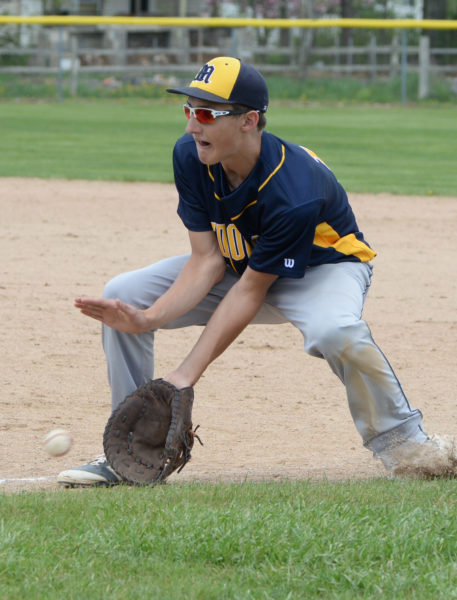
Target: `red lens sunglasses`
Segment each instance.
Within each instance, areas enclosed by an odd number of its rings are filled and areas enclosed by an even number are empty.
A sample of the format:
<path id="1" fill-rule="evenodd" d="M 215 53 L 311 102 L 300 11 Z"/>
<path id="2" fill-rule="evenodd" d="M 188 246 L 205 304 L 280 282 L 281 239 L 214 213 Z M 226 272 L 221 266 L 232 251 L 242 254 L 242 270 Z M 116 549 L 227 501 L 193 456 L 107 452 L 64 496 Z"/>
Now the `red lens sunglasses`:
<path id="1" fill-rule="evenodd" d="M 186 103 L 183 106 L 185 115 L 187 119 L 194 117 L 199 123 L 204 124 L 209 124 L 214 123 L 217 117 L 223 116 L 244 114 L 251 111 L 249 110 L 216 110 L 208 108 L 192 107 Z"/>

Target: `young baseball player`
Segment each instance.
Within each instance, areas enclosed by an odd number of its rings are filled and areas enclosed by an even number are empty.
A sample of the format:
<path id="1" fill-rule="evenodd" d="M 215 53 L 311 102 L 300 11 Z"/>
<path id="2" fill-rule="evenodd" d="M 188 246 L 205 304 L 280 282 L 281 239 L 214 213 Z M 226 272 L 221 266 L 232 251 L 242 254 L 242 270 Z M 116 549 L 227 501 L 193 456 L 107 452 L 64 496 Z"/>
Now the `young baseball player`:
<path id="1" fill-rule="evenodd" d="M 167 91 L 183 95 L 186 134 L 176 142 L 173 157 L 175 181 L 179 196 L 178 213 L 189 234 L 191 255 L 172 257 L 138 270 L 120 275 L 107 284 L 103 298 L 78 298 L 74 305 L 84 314 L 103 323 L 103 341 L 114 410 L 125 397 L 154 376 L 154 332 L 160 328 L 179 328 L 192 325 L 204 326 L 200 338 L 179 366 L 163 378 L 180 389 L 195 385 L 204 371 L 236 338 L 249 323 L 291 323 L 301 331 L 306 353 L 325 359 L 345 387 L 351 415 L 365 447 L 382 460 L 387 469 L 393 469 L 402 457 L 402 449 L 433 443 L 423 430 L 420 410 L 412 409 L 390 364 L 373 339 L 361 315 L 372 272 L 371 260 L 376 256 L 358 227 L 345 191 L 329 168 L 312 151 L 281 139 L 265 131 L 268 91 L 262 75 L 250 65 L 231 57 L 219 57 L 207 62 L 188 86 Z M 121 479 L 102 456 L 86 465 L 61 472 L 57 481 L 67 485 L 115 484 Z"/>

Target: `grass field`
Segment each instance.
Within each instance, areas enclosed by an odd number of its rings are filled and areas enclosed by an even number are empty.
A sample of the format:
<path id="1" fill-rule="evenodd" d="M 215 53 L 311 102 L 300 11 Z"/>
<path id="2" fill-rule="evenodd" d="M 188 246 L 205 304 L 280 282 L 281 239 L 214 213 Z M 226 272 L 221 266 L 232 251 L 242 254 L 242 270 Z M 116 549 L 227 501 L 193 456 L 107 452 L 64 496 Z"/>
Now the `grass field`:
<path id="1" fill-rule="evenodd" d="M 393 599 L 436 600 L 457 598 L 457 498 L 455 481 L 402 481 L 382 479 L 358 482 L 284 482 L 230 485 L 214 484 L 174 484 L 156 488 L 125 488 L 0 494 L 0 598 L 10 600 L 72 599 L 251 600 L 388 598 Z M 114 180 L 171 181 L 171 150 L 185 123 L 178 104 L 140 101 L 76 102 L 59 103 L 0 102 L 0 176 L 52 177 Z M 457 108 L 303 106 L 285 104 L 271 109 L 269 130 L 316 150 L 350 191 L 413 194 L 443 194 L 457 196 Z"/>
<path id="2" fill-rule="evenodd" d="M 14 176 L 172 182 L 171 152 L 175 141 L 183 132 L 185 123 L 179 102 L 107 101 L 50 103 L 0 102 L 0 176 Z M 269 112 L 268 129 L 275 134 L 313 149 L 327 163 L 350 192 L 390 192 L 399 194 L 438 195 L 457 195 L 457 170 L 455 166 L 457 151 L 457 106 L 434 107 L 306 106 L 294 104 L 274 105 Z"/>
<path id="3" fill-rule="evenodd" d="M 140 598 L 170 600 L 185 598 L 189 600 L 305 599 L 404 598 L 443 600 L 457 598 L 457 531 L 454 526 L 457 500 L 454 481 L 418 482 L 378 480 L 364 483 L 286 483 L 223 485 L 173 485 L 157 488 L 122 488 L 0 496 L 0 597 L 7 599 L 108 599 Z"/>

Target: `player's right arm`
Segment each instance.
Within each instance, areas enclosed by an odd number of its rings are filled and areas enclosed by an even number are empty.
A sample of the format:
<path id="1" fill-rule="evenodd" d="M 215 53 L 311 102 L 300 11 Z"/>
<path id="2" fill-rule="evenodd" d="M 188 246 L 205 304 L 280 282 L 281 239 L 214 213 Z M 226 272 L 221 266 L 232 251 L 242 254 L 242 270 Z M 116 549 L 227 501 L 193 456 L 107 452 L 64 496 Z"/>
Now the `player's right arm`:
<path id="1" fill-rule="evenodd" d="M 191 247 L 191 255 L 173 285 L 150 308 L 145 311 L 147 317 L 153 325 L 148 330 L 160 327 L 181 316 L 196 306 L 208 293 L 215 284 L 223 279 L 226 269 L 226 264 L 218 245 L 213 231 L 193 232 L 189 230 L 189 236 Z"/>
<path id="2" fill-rule="evenodd" d="M 75 299 L 75 306 L 85 315 L 102 322 L 108 326 L 127 333 L 140 333 L 161 327 L 186 313 L 198 304 L 207 294 L 214 285 L 224 277 L 226 266 L 225 261 L 220 252 L 215 235 L 212 231 L 195 232 L 189 231 L 189 236 L 192 254 L 174 283 L 152 306 L 144 310 L 139 309 L 118 299 L 90 298 L 83 297 Z"/>

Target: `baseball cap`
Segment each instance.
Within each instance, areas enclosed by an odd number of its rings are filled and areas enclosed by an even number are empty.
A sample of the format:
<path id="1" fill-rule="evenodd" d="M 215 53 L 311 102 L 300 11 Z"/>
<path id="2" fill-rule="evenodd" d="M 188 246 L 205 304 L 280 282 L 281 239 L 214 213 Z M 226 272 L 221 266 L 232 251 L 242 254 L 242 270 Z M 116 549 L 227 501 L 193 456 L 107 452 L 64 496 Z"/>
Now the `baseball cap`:
<path id="1" fill-rule="evenodd" d="M 268 106 L 268 88 L 262 75 L 252 66 L 237 58 L 227 57 L 216 57 L 205 64 L 188 86 L 184 87 L 167 89 L 167 92 L 186 95 L 216 103 L 233 104 L 240 104 L 264 113 Z"/>

